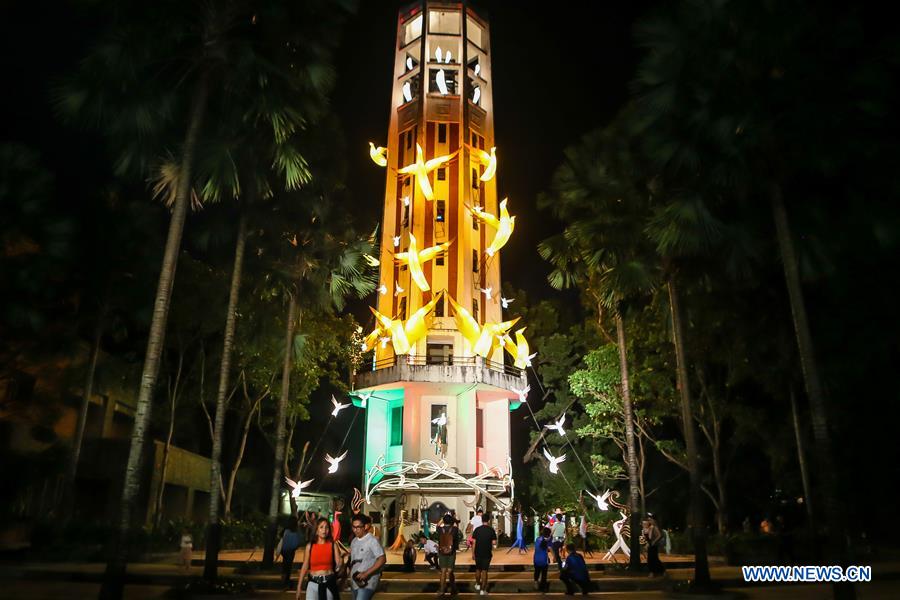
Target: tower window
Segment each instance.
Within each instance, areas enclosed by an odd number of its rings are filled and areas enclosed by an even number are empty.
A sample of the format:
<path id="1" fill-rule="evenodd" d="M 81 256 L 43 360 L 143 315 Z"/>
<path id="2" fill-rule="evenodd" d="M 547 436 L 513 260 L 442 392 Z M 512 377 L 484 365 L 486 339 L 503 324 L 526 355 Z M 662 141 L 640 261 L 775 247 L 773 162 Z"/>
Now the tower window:
<path id="1" fill-rule="evenodd" d="M 409 149 L 412 147 L 413 137 L 413 132 L 409 130 L 406 134 L 406 148 Z"/>
<path id="2" fill-rule="evenodd" d="M 445 218 L 445 210 L 446 202 L 443 200 L 437 200 L 436 205 L 436 213 L 435 220 L 438 222 L 444 222 Z"/>
<path id="3" fill-rule="evenodd" d="M 439 168 L 437 171 L 437 180 L 442 181 L 446 180 L 446 168 Z"/>
<path id="4" fill-rule="evenodd" d="M 429 12 L 429 31 L 432 33 L 437 33 L 459 35 L 461 31 L 461 13 L 453 11 L 441 11 L 433 10 Z"/>
<path id="5" fill-rule="evenodd" d="M 407 300 L 405 296 L 400 298 L 398 310 L 399 316 L 402 320 L 406 318 L 406 308 L 407 304 L 406 300 Z"/>
<path id="6" fill-rule="evenodd" d="M 479 258 L 477 250 L 472 249 L 472 270 L 477 273 L 479 270 Z"/>
<path id="7" fill-rule="evenodd" d="M 447 69 L 429 69 L 429 85 L 428 89 L 430 93 L 449 94 L 454 95 L 458 93 L 457 88 L 457 75 L 456 70 L 451 68 Z M 446 92 L 441 88 L 440 83 L 442 77 Z"/>
<path id="8" fill-rule="evenodd" d="M 392 446 L 399 446 L 403 444 L 403 406 L 396 406 L 391 409 L 390 425 L 391 427 L 390 444 Z"/>
<path id="9" fill-rule="evenodd" d="M 438 126 L 438 143 L 447 143 L 447 127 L 446 123 L 440 123 Z"/>
<path id="10" fill-rule="evenodd" d="M 435 316 L 440 317 L 444 317 L 445 315 L 444 302 L 444 298 L 442 294 L 435 306 L 434 312 Z"/>
<path id="11" fill-rule="evenodd" d="M 473 298 L 472 310 L 473 314 L 473 318 L 477 321 L 479 320 L 479 307 L 478 298 L 476 297 L 477 298 Z"/>
<path id="12" fill-rule="evenodd" d="M 476 408 L 476 447 L 480 448 L 484 448 L 484 410 L 481 408 Z"/>
<path id="13" fill-rule="evenodd" d="M 467 16 L 467 39 L 480 48 L 483 48 L 483 28 L 471 18 Z"/>
<path id="14" fill-rule="evenodd" d="M 472 183 L 472 187 L 477 190 L 480 186 L 479 174 L 477 168 L 472 168 L 472 178 L 471 176 Z"/>
<path id="15" fill-rule="evenodd" d="M 409 72 L 415 69 L 418 65 L 418 60 L 414 58 L 411 54 L 408 54 L 405 60 L 404 65 L 405 69 L 404 72 Z"/>
<path id="16" fill-rule="evenodd" d="M 436 266 L 444 266 L 445 262 L 444 261 L 444 257 L 443 255 L 439 255 L 436 259 Z M 439 305 L 441 305 L 443 301 L 443 296 L 439 301 Z"/>
<path id="17" fill-rule="evenodd" d="M 431 407 L 431 424 L 430 434 L 432 443 L 446 449 L 447 439 L 447 428 L 446 424 L 442 425 L 439 424 L 442 416 L 446 418 L 447 414 L 447 404 L 433 404 Z"/>
<path id="18" fill-rule="evenodd" d="M 452 364 L 452 344 L 427 342 L 426 351 L 426 364 L 442 364 L 447 365 Z"/>
<path id="19" fill-rule="evenodd" d="M 422 15 L 418 15 L 413 19 L 404 24 L 404 31 L 403 44 L 405 45 L 420 37 L 422 32 L 422 28 L 423 20 Z"/>

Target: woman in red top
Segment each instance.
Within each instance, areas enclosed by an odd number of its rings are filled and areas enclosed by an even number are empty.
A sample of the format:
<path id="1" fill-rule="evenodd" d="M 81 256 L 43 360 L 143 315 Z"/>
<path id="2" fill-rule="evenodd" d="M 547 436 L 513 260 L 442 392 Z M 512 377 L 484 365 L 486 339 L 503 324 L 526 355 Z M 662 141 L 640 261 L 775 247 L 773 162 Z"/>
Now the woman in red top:
<path id="1" fill-rule="evenodd" d="M 301 568 L 296 595 L 296 599 L 300 600 L 305 577 L 309 573 L 309 582 L 306 592 L 306 600 L 339 600 L 339 594 L 336 574 L 341 567 L 342 559 L 338 546 L 334 543 L 331 532 L 331 526 L 326 518 L 319 518 L 316 525 L 316 538 L 306 546 L 303 564 Z"/>

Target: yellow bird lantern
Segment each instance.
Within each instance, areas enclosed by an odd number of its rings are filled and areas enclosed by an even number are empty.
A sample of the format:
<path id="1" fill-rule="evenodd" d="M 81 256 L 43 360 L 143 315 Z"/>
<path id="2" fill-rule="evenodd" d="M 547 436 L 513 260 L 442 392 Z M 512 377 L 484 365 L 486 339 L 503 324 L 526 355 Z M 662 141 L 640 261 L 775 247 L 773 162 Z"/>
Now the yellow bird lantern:
<path id="1" fill-rule="evenodd" d="M 475 218 L 495 229 L 496 233 L 489 247 L 485 250 L 488 256 L 492 256 L 502 248 L 508 241 L 514 230 L 515 224 L 515 216 L 511 217 L 507 209 L 507 205 L 508 199 L 504 199 L 499 205 L 500 211 L 500 215 L 499 219 L 495 216 L 482 210 L 481 208 L 477 207 L 469 209 Z"/>
<path id="2" fill-rule="evenodd" d="M 362 343 L 362 351 L 367 352 L 373 349 L 384 332 L 384 329 L 380 325 L 376 325 L 375 329 L 365 337 Z"/>
<path id="3" fill-rule="evenodd" d="M 392 319 L 380 313 L 370 306 L 370 309 L 380 324 L 380 330 L 390 332 L 392 345 L 396 355 L 408 354 L 411 348 L 427 334 L 428 326 L 427 316 L 432 312 L 442 293 L 437 293 L 431 301 L 420 308 L 405 322 L 399 319 Z M 366 338 L 368 340 L 373 334 Z"/>
<path id="4" fill-rule="evenodd" d="M 494 348 L 499 345 L 499 340 L 519 319 L 498 323 L 486 323 L 482 328 L 467 310 L 458 304 L 453 298 L 448 295 L 448 299 L 454 310 L 457 327 L 463 336 L 469 343 L 474 354 L 486 358 Z"/>
<path id="5" fill-rule="evenodd" d="M 497 168 L 497 162 L 496 147 L 492 147 L 489 153 L 483 150 L 467 144 L 473 159 L 474 159 L 482 165 L 486 167 L 485 170 L 479 178 L 482 182 L 486 182 L 492 179 L 495 175 Z"/>
<path id="6" fill-rule="evenodd" d="M 382 167 L 387 167 L 387 153 L 388 149 L 385 147 L 377 147 L 371 142 L 369 142 L 369 154 L 371 159 L 378 165 Z"/>
<path id="7" fill-rule="evenodd" d="M 516 340 L 515 345 L 507 334 L 504 338 L 504 345 L 506 349 L 514 358 L 514 364 L 517 368 L 524 369 L 531 365 L 531 360 L 536 354 L 529 354 L 529 345 L 523 334 L 526 328 L 523 327 L 515 332 Z"/>
<path id="8" fill-rule="evenodd" d="M 418 250 L 415 236 L 411 232 L 409 235 L 410 241 L 408 251 L 395 254 L 395 258 L 400 264 L 409 266 L 411 277 L 421 291 L 428 291 L 430 287 L 425 277 L 422 267 L 423 263 L 433 259 L 439 254 L 447 250 L 452 242 L 452 240 L 441 244 L 420 250 Z"/>
<path id="9" fill-rule="evenodd" d="M 398 173 L 405 174 L 411 174 L 415 175 L 417 183 L 424 197 L 429 201 L 434 200 L 434 193 L 428 178 L 428 174 L 452 159 L 455 153 L 434 158 L 424 162 L 424 154 L 420 145 L 416 143 L 416 161 L 412 164 L 399 169 Z"/>

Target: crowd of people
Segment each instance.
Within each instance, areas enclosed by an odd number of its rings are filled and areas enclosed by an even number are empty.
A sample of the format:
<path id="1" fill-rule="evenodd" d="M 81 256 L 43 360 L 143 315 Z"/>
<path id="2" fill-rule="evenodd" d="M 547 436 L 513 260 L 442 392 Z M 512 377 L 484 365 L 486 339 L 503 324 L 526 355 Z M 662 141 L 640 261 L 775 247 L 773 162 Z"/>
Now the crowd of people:
<path id="1" fill-rule="evenodd" d="M 326 518 L 311 514 L 303 514 L 299 530 L 296 518 L 285 526 L 277 551 L 282 561 L 282 577 L 285 588 L 289 588 L 295 553 L 306 542 L 296 592 L 298 600 L 305 594 L 306 600 L 338 600 L 349 584 L 353 600 L 369 600 L 376 593 L 382 572 L 387 562 L 385 550 L 374 534 L 371 517 L 355 513 L 350 521 L 352 534 L 349 548 L 342 544 L 333 524 Z M 458 593 L 455 572 L 457 553 L 471 549 L 475 572 L 475 594 L 488 595 L 490 586 L 489 575 L 498 538 L 491 514 L 479 509 L 462 532 L 458 518 L 451 512 L 446 513 L 434 527 L 434 531 L 424 531 L 406 541 L 402 548 L 403 571 L 414 572 L 420 550 L 424 556 L 424 565 L 439 572 L 438 596 Z M 590 574 L 584 557 L 575 543 L 568 541 L 566 517 L 559 508 L 549 514 L 536 533 L 533 546 L 534 588 L 543 592 L 549 591 L 548 574 L 552 565 L 556 565 L 559 579 L 566 587 L 567 594 L 589 593 L 591 586 Z M 666 537 L 651 514 L 642 520 L 641 536 L 647 551 L 647 565 L 651 577 L 661 575 L 665 569 L 659 558 L 659 551 Z M 585 532 L 583 526 L 579 530 L 582 550 L 588 551 Z"/>

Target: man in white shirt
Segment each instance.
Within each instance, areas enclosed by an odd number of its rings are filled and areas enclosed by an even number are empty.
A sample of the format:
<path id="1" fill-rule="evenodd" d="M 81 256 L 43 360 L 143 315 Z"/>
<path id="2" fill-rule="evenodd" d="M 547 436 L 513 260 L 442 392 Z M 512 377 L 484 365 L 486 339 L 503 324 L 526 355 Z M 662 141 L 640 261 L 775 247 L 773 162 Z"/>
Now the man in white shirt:
<path id="1" fill-rule="evenodd" d="M 426 537 L 421 535 L 420 542 L 423 546 L 426 563 L 430 564 L 432 570 L 437 570 L 438 566 L 438 545 L 434 540 L 425 538 Z"/>
<path id="2" fill-rule="evenodd" d="M 352 520 L 352 530 L 355 538 L 351 541 L 351 560 L 350 564 L 352 596 L 354 600 L 369 600 L 374 595 L 380 580 L 380 573 L 386 562 L 386 558 L 382 546 L 370 531 L 371 518 L 363 514 L 356 514 Z"/>
<path id="3" fill-rule="evenodd" d="M 478 509 L 476 513 L 472 518 L 470 522 L 471 522 L 473 531 L 479 527 L 483 524 L 483 509 Z"/>

